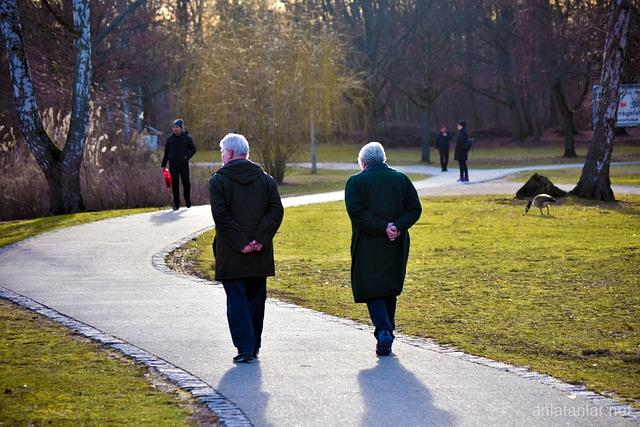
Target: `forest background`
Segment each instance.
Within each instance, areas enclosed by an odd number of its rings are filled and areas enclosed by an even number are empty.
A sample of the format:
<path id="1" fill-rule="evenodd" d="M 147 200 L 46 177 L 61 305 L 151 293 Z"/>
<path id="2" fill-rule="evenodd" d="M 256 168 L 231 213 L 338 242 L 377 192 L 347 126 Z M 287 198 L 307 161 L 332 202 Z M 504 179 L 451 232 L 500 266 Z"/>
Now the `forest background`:
<path id="1" fill-rule="evenodd" d="M 217 150 L 218 141 L 229 131 L 243 132 L 249 138 L 257 160 L 280 182 L 284 181 L 288 163 L 307 151 L 312 138 L 319 144 L 338 143 L 357 145 L 375 139 L 390 147 L 420 147 L 415 154 L 425 163 L 435 159 L 430 150 L 435 132 L 443 125 L 453 129 L 458 119 L 466 119 L 473 136 L 486 146 L 515 143 L 526 148 L 556 143 L 559 157 L 576 157 L 576 141 L 587 143 L 592 131 L 592 87 L 599 82 L 612 8 L 610 1 L 512 0 L 301 0 L 279 1 L 255 0 L 121 0 L 91 2 L 87 25 L 90 42 L 91 71 L 87 125 L 79 170 L 80 203 L 73 206 L 92 210 L 166 205 L 169 200 L 159 177 L 159 156 L 173 118 L 182 117 L 200 150 Z M 43 129 L 57 148 L 63 150 L 72 128 L 77 58 L 78 23 L 74 20 L 82 0 L 18 0 L 17 4 L 24 45 Z M 0 62 L 0 220 L 34 217 L 51 211 L 51 188 L 24 140 L 14 98 L 7 50 L 3 50 Z M 620 80 L 622 84 L 640 82 L 640 15 L 637 1 L 623 2 L 631 12 Z M 193 185 L 195 203 L 207 203 L 206 182 Z M 157 135 L 160 152 L 148 149 L 147 141 Z M 636 145 L 637 131 L 625 140 Z"/>

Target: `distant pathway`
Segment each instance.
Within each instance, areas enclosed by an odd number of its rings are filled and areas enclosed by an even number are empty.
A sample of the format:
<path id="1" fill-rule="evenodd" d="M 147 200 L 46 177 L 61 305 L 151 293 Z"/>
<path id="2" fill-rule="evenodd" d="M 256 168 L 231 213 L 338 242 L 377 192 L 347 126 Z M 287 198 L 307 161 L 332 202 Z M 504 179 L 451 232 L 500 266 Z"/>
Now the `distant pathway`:
<path id="1" fill-rule="evenodd" d="M 270 299 L 267 304 L 263 345 L 259 363 L 235 367 L 231 361 L 234 351 L 228 332 L 223 288 L 208 282 L 168 271 L 163 259 L 169 250 L 213 224 L 208 206 L 198 206 L 187 210 L 154 212 L 110 219 L 59 230 L 0 249 L 0 297 L 10 298 L 15 292 L 67 316 L 65 322 L 84 322 L 79 327 L 111 346 L 140 354 L 138 359 L 183 379 L 181 385 L 204 397 L 228 425 L 291 426 L 447 426 L 523 426 L 556 425 L 585 426 L 637 425 L 640 415 L 626 406 L 546 376 L 437 345 L 430 340 L 400 337 L 394 345 L 395 357 L 377 358 L 374 354 L 374 342 L 370 327 Z M 443 174 L 431 167 L 414 166 L 398 168 L 406 172 L 431 173 L 435 176 L 415 183 L 423 194 L 434 194 L 449 186 L 458 195 L 481 184 L 455 185 L 456 171 Z M 285 207 L 343 199 L 343 191 L 284 199 Z M 506 175 L 508 170 L 471 170 L 473 182 L 497 179 Z M 44 312 L 62 322 L 60 315 L 51 310 Z"/>

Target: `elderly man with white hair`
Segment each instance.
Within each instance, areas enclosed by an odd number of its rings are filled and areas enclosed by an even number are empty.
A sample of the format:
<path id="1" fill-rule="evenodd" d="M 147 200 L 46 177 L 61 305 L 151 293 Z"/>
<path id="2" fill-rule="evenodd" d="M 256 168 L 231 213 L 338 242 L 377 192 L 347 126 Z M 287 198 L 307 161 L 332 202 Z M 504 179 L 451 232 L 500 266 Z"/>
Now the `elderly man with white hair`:
<path id="1" fill-rule="evenodd" d="M 352 226 L 351 253 L 352 260 L 351 269 L 352 292 L 356 303 L 366 303 L 375 328 L 374 335 L 377 341 L 376 354 L 380 356 L 390 355 L 394 338 L 396 301 L 403 288 L 410 243 L 408 230 L 420 217 L 422 208 L 415 188 L 407 176 L 389 167 L 386 163 L 386 157 L 383 146 L 377 142 L 370 142 L 361 148 L 358 159 L 362 171 L 347 180 L 345 192 L 345 202 Z"/>
<path id="2" fill-rule="evenodd" d="M 234 358 L 235 363 L 254 362 L 260 349 L 266 298 L 266 277 L 275 275 L 273 247 L 273 239 L 282 221 L 284 212 L 275 181 L 258 165 L 248 160 L 250 146 L 244 136 L 230 133 L 220 141 L 222 166 L 210 179 L 209 188 L 211 209 L 216 231 L 213 246 L 215 262 L 215 279 L 222 282 L 227 296 L 227 316 L 233 343 L 239 352 Z"/>

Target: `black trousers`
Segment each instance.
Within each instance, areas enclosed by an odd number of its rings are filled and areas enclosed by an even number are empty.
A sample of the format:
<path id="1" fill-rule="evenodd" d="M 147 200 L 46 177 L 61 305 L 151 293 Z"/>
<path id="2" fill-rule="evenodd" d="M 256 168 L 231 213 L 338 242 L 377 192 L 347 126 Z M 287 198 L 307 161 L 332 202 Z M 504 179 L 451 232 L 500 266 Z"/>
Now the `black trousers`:
<path id="1" fill-rule="evenodd" d="M 379 333 L 383 330 L 386 330 L 390 332 L 392 336 L 395 329 L 395 316 L 397 297 L 392 295 L 391 297 L 377 298 L 366 301 L 371 320 L 375 327 L 374 335 L 377 339 Z"/>
<path id="2" fill-rule="evenodd" d="M 227 317 L 232 340 L 239 354 L 251 355 L 260 349 L 266 298 L 266 276 L 246 279 L 228 280 L 222 281 L 227 297 Z"/>
<path id="3" fill-rule="evenodd" d="M 179 186 L 180 180 L 182 180 L 183 188 L 183 194 L 186 206 L 191 207 L 190 191 L 189 162 L 177 163 L 169 162 L 169 169 L 172 180 L 172 184 L 174 207 L 178 208 L 180 205 L 180 195 Z"/>
<path id="4" fill-rule="evenodd" d="M 439 149 L 440 161 L 442 171 L 447 170 L 447 169 L 449 158 L 449 150 L 445 150 Z"/>
<path id="5" fill-rule="evenodd" d="M 468 179 L 468 174 L 467 159 L 463 159 L 465 160 L 458 160 L 460 169 L 460 178 L 467 179 Z"/>

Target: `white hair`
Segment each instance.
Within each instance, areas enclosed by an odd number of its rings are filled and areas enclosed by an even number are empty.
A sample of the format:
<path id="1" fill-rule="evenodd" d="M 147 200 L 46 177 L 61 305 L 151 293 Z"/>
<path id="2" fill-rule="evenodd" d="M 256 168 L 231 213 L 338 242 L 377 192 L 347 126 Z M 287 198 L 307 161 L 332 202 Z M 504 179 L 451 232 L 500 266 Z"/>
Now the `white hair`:
<path id="1" fill-rule="evenodd" d="M 359 161 L 367 165 L 385 163 L 386 161 L 386 155 L 383 146 L 378 142 L 370 142 L 362 147 L 359 153 L 358 157 Z"/>
<path id="2" fill-rule="evenodd" d="M 232 133 L 228 133 L 220 142 L 220 147 L 223 149 L 232 150 L 236 156 L 245 157 L 249 154 L 249 145 L 247 140 L 243 135 Z"/>

